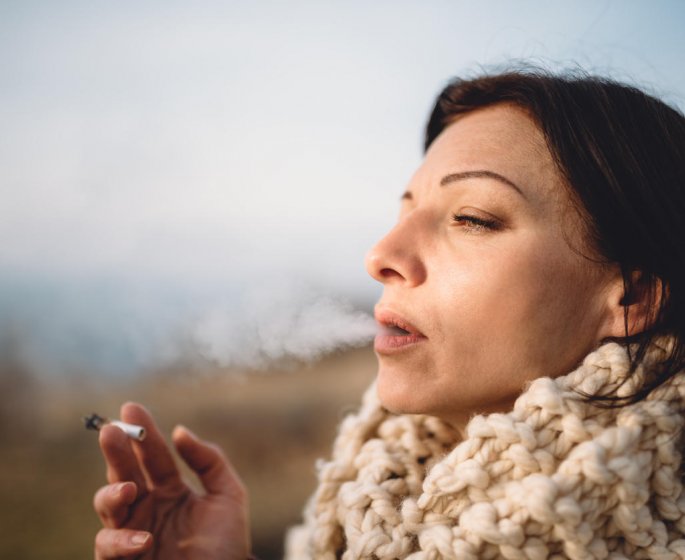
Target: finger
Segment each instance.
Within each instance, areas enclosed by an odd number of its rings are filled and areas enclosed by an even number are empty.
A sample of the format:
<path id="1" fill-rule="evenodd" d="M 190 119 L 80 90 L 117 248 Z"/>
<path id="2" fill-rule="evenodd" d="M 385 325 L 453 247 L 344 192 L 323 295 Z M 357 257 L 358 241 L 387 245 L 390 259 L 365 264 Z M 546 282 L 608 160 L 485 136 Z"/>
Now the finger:
<path id="1" fill-rule="evenodd" d="M 97 491 L 94 497 L 93 504 L 96 512 L 100 518 L 104 526 L 110 528 L 118 528 L 125 522 L 129 515 L 129 506 L 135 501 L 137 493 L 137 489 L 134 483 L 130 482 L 121 482 L 104 486 Z"/>
<path id="2" fill-rule="evenodd" d="M 134 451 L 141 461 L 153 485 L 157 487 L 179 487 L 183 486 L 180 474 L 167 444 L 149 412 L 140 404 L 128 402 L 121 406 L 121 418 L 126 422 L 141 425 L 146 429 L 146 436 L 144 441 L 134 445 Z"/>
<path id="3" fill-rule="evenodd" d="M 130 439 L 125 435 L 121 429 L 111 425 L 106 425 L 100 430 L 99 437 L 99 441 L 107 466 L 107 479 L 109 483 L 130 481 L 134 482 L 139 490 L 146 488 L 145 478 L 138 460 L 132 449 Z"/>
<path id="4" fill-rule="evenodd" d="M 104 528 L 97 533 L 95 541 L 95 560 L 109 560 L 117 558 L 138 555 L 148 550 L 152 545 L 153 538 L 151 533 L 129 529 L 118 529 Z"/>
<path id="5" fill-rule="evenodd" d="M 233 467 L 218 446 L 202 441 L 189 430 L 182 426 L 177 426 L 172 435 L 174 443 L 180 455 L 186 462 L 198 475 L 204 487 L 209 494 L 220 495 L 228 495 L 237 501 L 244 502 L 246 498 L 246 492 L 242 482 Z"/>

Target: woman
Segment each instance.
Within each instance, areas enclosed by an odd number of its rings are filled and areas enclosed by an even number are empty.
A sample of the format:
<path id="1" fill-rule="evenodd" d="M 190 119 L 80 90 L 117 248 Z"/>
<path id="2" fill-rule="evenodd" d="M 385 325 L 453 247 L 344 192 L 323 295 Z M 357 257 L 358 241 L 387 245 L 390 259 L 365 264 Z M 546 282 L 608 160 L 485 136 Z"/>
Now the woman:
<path id="1" fill-rule="evenodd" d="M 685 558 L 685 495 L 682 483 L 681 431 L 683 426 L 685 311 L 685 117 L 636 89 L 605 80 L 523 71 L 452 82 L 440 95 L 427 127 L 425 159 L 404 192 L 399 222 L 367 256 L 368 271 L 385 287 L 375 315 L 383 330 L 374 343 L 379 362 L 378 379 L 365 397 L 360 411 L 343 422 L 330 461 L 320 467 L 318 489 L 306 508 L 304 525 L 289 532 L 288 549 L 291 558 Z M 250 552 L 246 492 L 220 450 L 177 427 L 172 438 L 181 456 L 200 477 L 208 493 L 199 498 L 186 488 L 150 415 L 139 405 L 125 404 L 122 419 L 144 425 L 150 433 L 145 443 L 132 445 L 116 427 L 103 429 L 100 440 L 111 482 L 95 495 L 95 506 L 105 526 L 96 537 L 96 558 L 132 557 L 145 553 L 158 558 L 247 558 Z"/>

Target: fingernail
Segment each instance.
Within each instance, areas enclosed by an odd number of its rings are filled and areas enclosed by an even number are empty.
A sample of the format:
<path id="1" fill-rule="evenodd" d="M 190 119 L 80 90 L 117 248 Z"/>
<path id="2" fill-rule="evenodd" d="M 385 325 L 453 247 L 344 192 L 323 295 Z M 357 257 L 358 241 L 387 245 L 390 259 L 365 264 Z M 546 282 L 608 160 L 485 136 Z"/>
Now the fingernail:
<path id="1" fill-rule="evenodd" d="M 147 543 L 150 537 L 150 533 L 136 533 L 131 537 L 130 541 L 133 546 L 141 546 Z"/>

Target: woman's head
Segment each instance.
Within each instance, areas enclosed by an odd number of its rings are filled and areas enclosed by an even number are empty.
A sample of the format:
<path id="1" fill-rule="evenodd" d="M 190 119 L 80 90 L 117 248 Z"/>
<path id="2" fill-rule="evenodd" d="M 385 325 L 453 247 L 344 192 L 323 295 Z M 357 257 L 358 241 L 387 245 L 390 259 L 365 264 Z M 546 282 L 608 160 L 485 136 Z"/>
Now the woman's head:
<path id="1" fill-rule="evenodd" d="M 427 127 L 426 159 L 409 185 L 398 225 L 369 253 L 368 270 L 386 286 L 378 308 L 381 323 L 408 322 L 425 336 L 379 338 L 379 392 L 390 408 L 447 415 L 457 407 L 468 413 L 505 407 L 532 377 L 565 374 L 604 339 L 625 339 L 639 344 L 633 358 L 638 361 L 654 335 L 670 334 L 678 340 L 663 375 L 682 367 L 685 311 L 683 305 L 685 258 L 685 119 L 677 112 L 637 90 L 604 80 L 516 72 L 453 82 L 440 95 Z"/>

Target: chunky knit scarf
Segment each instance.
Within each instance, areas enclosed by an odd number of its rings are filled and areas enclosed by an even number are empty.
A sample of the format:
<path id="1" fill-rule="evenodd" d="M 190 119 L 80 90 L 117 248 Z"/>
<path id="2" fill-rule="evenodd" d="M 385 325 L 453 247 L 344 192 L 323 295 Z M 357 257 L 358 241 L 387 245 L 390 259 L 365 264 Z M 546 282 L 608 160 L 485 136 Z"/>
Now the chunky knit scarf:
<path id="1" fill-rule="evenodd" d="M 304 524 L 289 531 L 286 545 L 288 558 L 346 559 L 548 559 L 685 559 L 685 495 L 683 488 L 681 429 L 684 423 L 685 373 L 680 374 L 638 403 L 614 409 L 590 404 L 580 399 L 575 389 L 594 396 L 616 391 L 619 396 L 631 395 L 649 376 L 649 358 L 629 377 L 627 352 L 612 342 L 591 353 L 579 368 L 564 377 L 535 379 L 517 400 L 512 412 L 475 416 L 469 421 L 464 438 L 435 417 L 389 414 L 377 401 L 374 386 L 366 393 L 360 412 L 344 419 L 334 446 L 332 459 L 319 465 L 319 486 L 306 508 Z"/>

